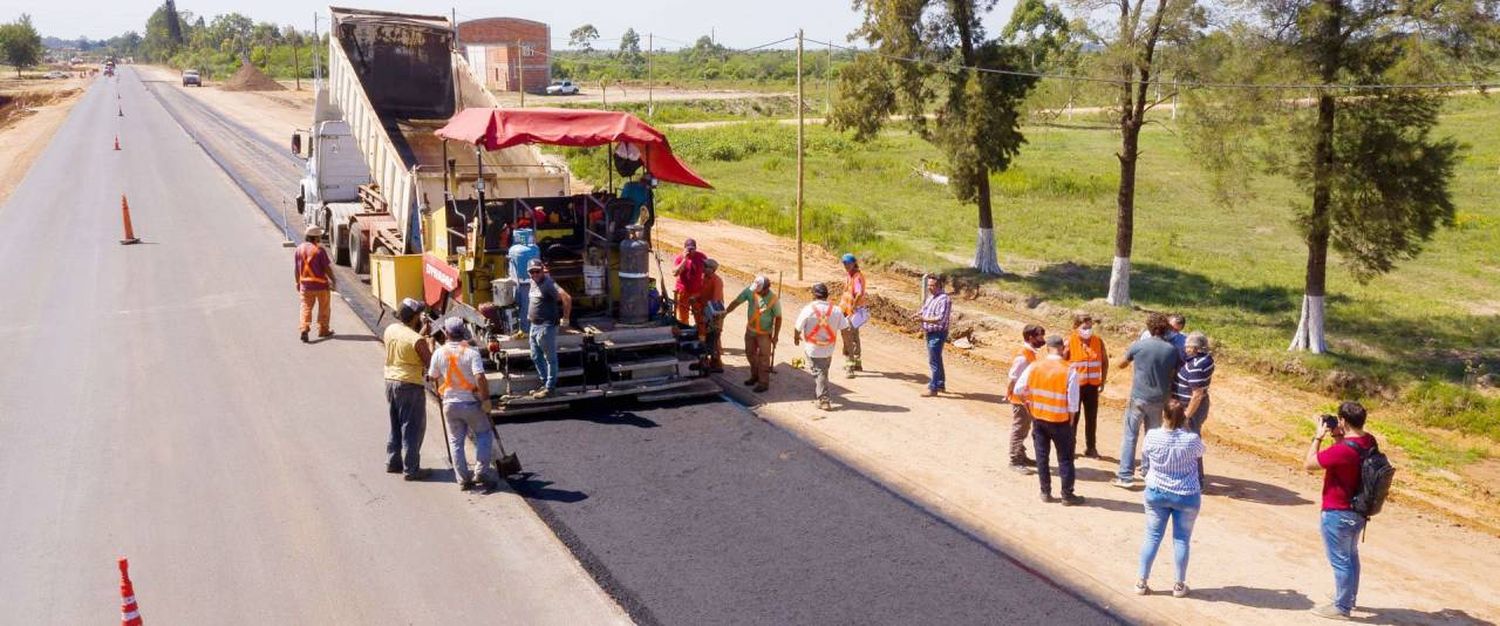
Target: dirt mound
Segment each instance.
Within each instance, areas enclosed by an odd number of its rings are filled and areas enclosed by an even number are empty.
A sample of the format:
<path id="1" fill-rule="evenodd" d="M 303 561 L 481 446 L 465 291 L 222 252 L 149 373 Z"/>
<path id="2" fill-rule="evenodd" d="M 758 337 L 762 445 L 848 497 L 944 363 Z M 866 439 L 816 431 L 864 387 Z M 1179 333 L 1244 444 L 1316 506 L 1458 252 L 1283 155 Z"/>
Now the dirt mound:
<path id="1" fill-rule="evenodd" d="M 221 89 L 228 91 L 277 91 L 286 90 L 286 87 L 267 76 L 251 64 L 244 64 L 231 78 L 222 85 Z"/>

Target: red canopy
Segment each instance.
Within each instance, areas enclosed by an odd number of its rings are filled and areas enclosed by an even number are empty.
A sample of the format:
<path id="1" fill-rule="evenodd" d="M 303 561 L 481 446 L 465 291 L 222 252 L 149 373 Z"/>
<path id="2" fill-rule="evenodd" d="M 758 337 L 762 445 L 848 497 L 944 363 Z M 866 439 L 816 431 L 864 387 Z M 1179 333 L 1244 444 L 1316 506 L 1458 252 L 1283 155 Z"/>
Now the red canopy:
<path id="1" fill-rule="evenodd" d="M 671 152 L 668 141 L 664 135 L 635 116 L 622 112 L 576 109 L 544 108 L 468 108 L 453 116 L 444 127 L 434 132 L 441 138 L 461 141 L 492 150 L 533 143 L 579 147 L 599 146 L 615 142 L 630 142 L 640 148 L 644 165 L 654 177 L 663 181 L 705 188 L 713 188 Z"/>

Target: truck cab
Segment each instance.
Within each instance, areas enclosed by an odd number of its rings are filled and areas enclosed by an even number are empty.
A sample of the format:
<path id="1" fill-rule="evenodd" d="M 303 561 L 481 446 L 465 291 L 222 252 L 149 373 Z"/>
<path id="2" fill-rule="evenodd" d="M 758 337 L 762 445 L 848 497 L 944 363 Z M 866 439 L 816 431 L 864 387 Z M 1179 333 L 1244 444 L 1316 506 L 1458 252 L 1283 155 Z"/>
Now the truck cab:
<path id="1" fill-rule="evenodd" d="M 339 120 L 317 122 L 308 136 L 306 155 L 301 154 L 301 134 L 293 137 L 294 152 L 305 159 L 304 173 L 296 199 L 297 210 L 310 223 L 318 225 L 328 234 L 331 251 L 336 262 L 349 263 L 349 238 L 347 214 L 358 213 L 361 209 L 359 187 L 371 183 L 368 168 L 347 122 Z"/>

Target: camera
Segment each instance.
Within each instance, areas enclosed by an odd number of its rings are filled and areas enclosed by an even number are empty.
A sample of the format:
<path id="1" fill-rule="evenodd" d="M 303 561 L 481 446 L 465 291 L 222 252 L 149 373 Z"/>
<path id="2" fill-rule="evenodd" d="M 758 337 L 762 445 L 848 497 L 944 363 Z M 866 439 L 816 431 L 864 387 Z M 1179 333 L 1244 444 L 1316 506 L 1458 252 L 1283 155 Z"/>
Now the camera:
<path id="1" fill-rule="evenodd" d="M 1328 431 L 1332 431 L 1338 427 L 1338 419 L 1336 416 L 1328 414 L 1324 414 L 1320 416 L 1320 418 L 1323 424 Z"/>

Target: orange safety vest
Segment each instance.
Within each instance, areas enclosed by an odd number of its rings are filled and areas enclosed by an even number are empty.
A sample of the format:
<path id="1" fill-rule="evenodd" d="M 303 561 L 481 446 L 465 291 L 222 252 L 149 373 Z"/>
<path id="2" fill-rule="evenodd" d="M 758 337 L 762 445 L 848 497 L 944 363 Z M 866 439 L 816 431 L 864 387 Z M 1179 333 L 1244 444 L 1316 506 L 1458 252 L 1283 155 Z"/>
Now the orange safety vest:
<path id="1" fill-rule="evenodd" d="M 309 248 L 305 248 L 299 278 L 300 281 L 307 281 L 316 283 L 327 284 L 328 282 L 327 278 L 318 276 L 312 269 L 312 262 L 316 257 L 321 248 L 313 243 Z"/>
<path id="2" fill-rule="evenodd" d="M 1071 420 L 1068 399 L 1068 378 L 1071 367 L 1060 359 L 1049 358 L 1033 364 L 1028 384 L 1029 392 L 1028 406 L 1034 419 L 1057 423 L 1065 423 Z"/>
<path id="3" fill-rule="evenodd" d="M 847 289 L 841 298 L 840 307 L 846 316 L 852 315 L 855 309 L 865 306 L 866 295 L 865 282 L 862 272 L 858 270 L 851 274 Z"/>
<path id="4" fill-rule="evenodd" d="M 1023 342 L 1022 348 L 1016 352 L 1016 357 L 1023 357 L 1028 365 L 1036 361 L 1037 357 L 1036 349 Z M 1012 392 L 1007 397 L 1010 403 L 1014 405 L 1020 405 L 1024 400 Z"/>
<path id="5" fill-rule="evenodd" d="M 456 386 L 459 390 L 477 393 L 477 386 L 469 381 L 464 375 L 458 364 L 459 355 L 451 350 L 447 355 L 448 365 L 438 389 L 441 395 L 446 395 L 449 390 Z"/>
<path id="6" fill-rule="evenodd" d="M 833 309 L 832 305 L 825 303 L 821 309 L 814 303 L 812 310 L 816 323 L 813 329 L 806 334 L 806 339 L 816 346 L 824 347 L 835 344 L 836 334 L 829 322 Z"/>
<path id="7" fill-rule="evenodd" d="M 1069 336 L 1069 361 L 1079 375 L 1078 381 L 1080 386 L 1100 386 L 1103 382 L 1103 361 L 1105 353 L 1102 339 L 1096 335 L 1090 337 L 1087 341 L 1083 340 L 1076 330 Z"/>
<path id="8" fill-rule="evenodd" d="M 754 309 L 752 310 L 754 321 L 750 326 L 753 332 L 758 335 L 770 335 L 771 331 L 764 330 L 765 322 L 764 324 L 763 316 L 768 313 L 776 306 L 779 301 L 779 296 L 773 293 L 767 302 L 765 302 L 763 306 L 761 301 L 752 290 L 750 298 Z"/>

